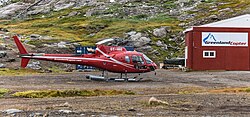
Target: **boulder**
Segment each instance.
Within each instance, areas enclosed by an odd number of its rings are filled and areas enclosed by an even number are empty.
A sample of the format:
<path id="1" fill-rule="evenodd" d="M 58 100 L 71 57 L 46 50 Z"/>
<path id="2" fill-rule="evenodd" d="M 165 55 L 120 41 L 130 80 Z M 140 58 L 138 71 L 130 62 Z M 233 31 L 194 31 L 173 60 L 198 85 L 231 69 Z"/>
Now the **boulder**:
<path id="1" fill-rule="evenodd" d="M 136 35 L 137 32 L 135 31 L 131 31 L 125 34 L 128 36 Z"/>
<path id="2" fill-rule="evenodd" d="M 55 11 L 59 11 L 63 9 L 69 8 L 74 6 L 76 4 L 73 2 L 68 2 L 70 3 L 63 1 L 65 0 L 60 0 L 60 1 L 56 3 L 54 7 L 55 7 L 54 10 Z"/>
<path id="3" fill-rule="evenodd" d="M 169 13 L 169 15 L 173 16 L 177 16 L 181 14 L 181 12 L 177 10 L 173 9 L 175 10 L 170 10 Z"/>
<path id="4" fill-rule="evenodd" d="M 8 109 L 2 112 L 5 112 L 3 113 L 9 114 L 13 114 L 23 112 L 22 110 L 16 109 Z"/>
<path id="5" fill-rule="evenodd" d="M 151 39 L 147 37 L 142 37 L 137 41 L 141 41 L 148 44 L 149 43 L 151 42 Z"/>
<path id="6" fill-rule="evenodd" d="M 130 40 L 134 41 L 138 41 L 142 36 L 142 33 L 137 33 L 135 34 L 130 36 Z"/>
<path id="7" fill-rule="evenodd" d="M 55 45 L 45 44 L 42 45 L 45 47 L 55 47 Z"/>
<path id="8" fill-rule="evenodd" d="M 67 102 L 64 103 L 59 105 L 59 107 L 71 107 L 71 105 Z"/>
<path id="9" fill-rule="evenodd" d="M 149 37 L 145 37 L 148 35 L 146 34 L 145 34 L 138 32 L 139 33 L 132 32 L 128 32 L 130 33 L 126 33 L 127 37 L 127 39 L 126 39 L 129 44 L 126 45 L 131 46 L 137 47 L 135 48 L 142 47 L 144 45 L 146 45 L 150 43 L 151 43 L 151 39 Z"/>
<path id="10" fill-rule="evenodd" d="M 177 3 L 177 5 L 178 3 L 180 7 L 185 7 L 183 6 L 191 0 L 178 0 Z"/>
<path id="11" fill-rule="evenodd" d="M 91 9 L 89 9 L 85 14 L 84 16 L 89 17 L 93 15 L 95 11 Z"/>
<path id="12" fill-rule="evenodd" d="M 164 44 L 162 48 L 165 50 L 168 50 L 168 45 Z"/>
<path id="13" fill-rule="evenodd" d="M 169 105 L 169 103 L 165 101 L 158 100 L 157 98 L 153 97 L 151 97 L 148 102 L 149 105 Z"/>
<path id="14" fill-rule="evenodd" d="M 5 35 L 5 36 L 2 38 L 6 40 L 11 38 L 10 37 L 10 36 Z"/>
<path id="15" fill-rule="evenodd" d="M 185 13 L 183 14 L 178 16 L 178 19 L 181 21 L 186 21 L 186 20 L 195 18 L 196 14 L 189 14 Z"/>
<path id="16" fill-rule="evenodd" d="M 156 42 L 157 47 L 158 45 L 159 47 L 164 45 L 164 43 L 159 40 Z"/>
<path id="17" fill-rule="evenodd" d="M 226 9 L 222 9 L 217 12 L 221 12 L 219 13 L 223 12 L 233 12 L 233 9 L 229 8 L 224 8 Z"/>
<path id="18" fill-rule="evenodd" d="M 0 63 L 0 68 L 5 68 L 6 67 L 5 64 Z"/>
<path id="19" fill-rule="evenodd" d="M 136 115 L 140 117 L 140 116 L 144 116 L 146 114 L 140 113 L 136 113 Z"/>
<path id="20" fill-rule="evenodd" d="M 217 20 L 218 18 L 218 16 L 216 15 L 211 15 L 207 18 L 214 20 Z"/>
<path id="21" fill-rule="evenodd" d="M 5 51 L 0 51 L 0 58 L 6 57 L 7 56 L 7 52 Z"/>
<path id="22" fill-rule="evenodd" d="M 68 114 L 74 112 L 70 110 L 60 110 L 57 112 L 62 113 Z"/>
<path id="23" fill-rule="evenodd" d="M 178 24 L 178 26 L 183 27 L 187 25 L 186 23 L 182 23 Z"/>
<path id="24" fill-rule="evenodd" d="M 31 15 L 44 14 L 49 13 L 51 10 L 52 9 L 48 6 L 37 6 L 32 8 L 34 9 L 29 11 L 28 10 L 27 15 Z"/>
<path id="25" fill-rule="evenodd" d="M 30 37 L 31 40 L 38 40 L 42 37 L 40 35 L 36 34 L 31 34 Z"/>
<path id="26" fill-rule="evenodd" d="M 154 29 L 153 31 L 153 35 L 157 37 L 160 37 L 161 38 L 166 36 L 167 34 L 167 30 L 171 29 L 168 27 L 162 27 L 160 28 Z"/>
<path id="27" fill-rule="evenodd" d="M 68 43 L 62 41 L 56 45 L 60 48 L 67 48 L 66 44 Z"/>
<path id="28" fill-rule="evenodd" d="M 75 16 L 79 14 L 80 13 L 76 11 L 72 11 L 74 12 L 69 13 L 67 17 L 70 17 Z"/>
<path id="29" fill-rule="evenodd" d="M 38 70 L 42 69 L 41 68 L 40 63 L 39 61 L 35 62 L 31 62 L 31 63 L 27 65 L 27 68 Z"/>
<path id="30" fill-rule="evenodd" d="M 72 44 L 74 47 L 81 46 L 81 44 L 79 43 L 72 43 Z"/>

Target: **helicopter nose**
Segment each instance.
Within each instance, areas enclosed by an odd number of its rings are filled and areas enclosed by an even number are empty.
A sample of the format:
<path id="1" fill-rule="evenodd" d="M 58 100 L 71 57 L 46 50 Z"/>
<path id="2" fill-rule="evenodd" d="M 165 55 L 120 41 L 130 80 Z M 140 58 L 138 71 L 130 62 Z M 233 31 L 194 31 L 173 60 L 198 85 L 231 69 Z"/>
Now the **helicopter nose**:
<path id="1" fill-rule="evenodd" d="M 151 71 L 154 71 L 159 68 L 158 67 L 155 63 L 152 63 L 149 67 Z"/>
<path id="2" fill-rule="evenodd" d="M 158 67 L 154 62 L 153 64 L 154 68 L 157 69 L 158 69 Z"/>

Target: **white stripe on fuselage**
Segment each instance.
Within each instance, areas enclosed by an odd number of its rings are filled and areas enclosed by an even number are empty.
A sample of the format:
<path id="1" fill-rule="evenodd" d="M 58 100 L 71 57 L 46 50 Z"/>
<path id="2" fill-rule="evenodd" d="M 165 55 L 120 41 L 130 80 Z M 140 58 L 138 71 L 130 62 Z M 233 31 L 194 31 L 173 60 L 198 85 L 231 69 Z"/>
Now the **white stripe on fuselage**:
<path id="1" fill-rule="evenodd" d="M 125 66 L 132 66 L 134 65 L 127 64 L 117 60 L 108 55 L 102 51 L 98 48 L 95 49 L 98 51 L 106 57 L 118 64 Z"/>
<path id="2" fill-rule="evenodd" d="M 122 65 L 126 67 L 133 68 L 130 64 L 126 64 L 128 65 L 120 63 L 109 60 L 95 58 L 91 58 L 77 57 L 64 57 L 50 56 L 22 56 L 22 58 L 29 58 L 40 59 L 38 58 L 43 59 L 52 59 L 56 60 L 69 61 L 74 61 L 79 62 L 83 60 L 98 61 L 109 62 L 118 64 Z M 131 66 L 128 66 L 129 65 Z"/>

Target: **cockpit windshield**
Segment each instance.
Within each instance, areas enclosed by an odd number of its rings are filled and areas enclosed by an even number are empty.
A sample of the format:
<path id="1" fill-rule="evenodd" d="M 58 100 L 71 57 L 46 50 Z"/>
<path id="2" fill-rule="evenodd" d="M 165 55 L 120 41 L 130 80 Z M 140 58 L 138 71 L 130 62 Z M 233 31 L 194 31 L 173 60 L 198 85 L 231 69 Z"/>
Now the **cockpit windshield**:
<path id="1" fill-rule="evenodd" d="M 151 64 L 153 61 L 144 54 L 143 55 L 144 59 L 145 59 L 147 64 Z"/>

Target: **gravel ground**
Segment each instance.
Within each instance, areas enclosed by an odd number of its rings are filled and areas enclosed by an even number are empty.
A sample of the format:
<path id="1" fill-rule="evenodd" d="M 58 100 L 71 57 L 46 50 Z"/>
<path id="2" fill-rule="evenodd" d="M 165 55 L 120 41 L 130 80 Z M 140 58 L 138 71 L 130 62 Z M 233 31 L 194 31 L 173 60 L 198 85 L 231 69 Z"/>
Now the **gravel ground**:
<path id="1" fill-rule="evenodd" d="M 248 87 L 250 86 L 250 71 L 236 71 L 184 72 L 176 70 L 157 70 L 157 76 L 152 73 L 146 73 L 138 76 L 144 78 L 141 82 L 104 82 L 90 81 L 84 77 L 88 74 L 100 74 L 100 72 L 89 72 L 62 74 L 47 74 L 27 76 L 0 76 L 0 88 L 10 89 L 12 93 L 17 91 L 38 90 L 55 90 L 78 89 L 102 89 L 130 90 L 136 93 L 136 95 L 101 96 L 91 97 L 80 97 L 31 99 L 29 98 L 17 98 L 7 95 L 0 99 L 0 116 L 44 116 L 59 117 L 63 116 L 67 117 L 84 116 L 99 116 L 103 117 L 130 116 L 185 116 L 192 117 L 199 116 L 209 117 L 213 116 L 220 117 L 233 117 L 238 116 L 242 117 L 250 115 L 250 95 L 247 93 L 210 93 L 207 91 L 214 89 Z M 169 105 L 148 105 L 148 100 L 152 97 L 156 97 L 156 98 L 169 103 Z M 9 114 L 3 111 L 8 109 L 18 109 L 23 111 L 19 113 Z M 116 74 L 109 74 L 110 76 L 114 76 Z"/>

